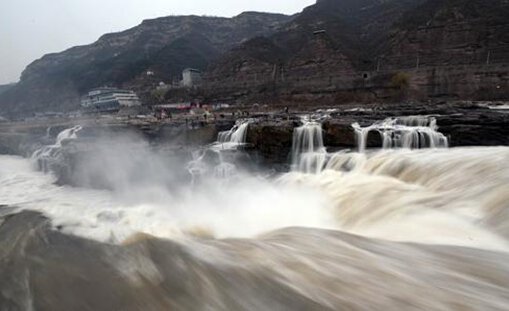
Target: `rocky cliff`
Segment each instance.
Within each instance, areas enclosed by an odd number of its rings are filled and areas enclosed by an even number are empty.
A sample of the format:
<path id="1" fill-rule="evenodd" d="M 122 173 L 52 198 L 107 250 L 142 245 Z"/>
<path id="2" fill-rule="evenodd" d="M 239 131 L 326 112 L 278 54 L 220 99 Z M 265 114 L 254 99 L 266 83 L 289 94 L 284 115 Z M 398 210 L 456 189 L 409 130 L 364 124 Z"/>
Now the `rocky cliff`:
<path id="1" fill-rule="evenodd" d="M 183 68 L 191 66 L 205 71 L 202 87 L 191 92 L 167 93 L 166 100 L 199 98 L 207 101 L 309 103 L 338 103 L 358 101 L 446 98 L 453 99 L 496 100 L 509 98 L 509 0 L 320 0 L 297 15 L 291 16 L 247 12 L 231 19 L 193 16 L 160 18 L 143 22 L 140 26 L 120 33 L 105 35 L 92 45 L 73 48 L 58 54 L 47 55 L 31 64 L 25 71 L 19 84 L 0 95 L 0 113 L 14 116 L 39 111 L 75 109 L 80 96 L 93 87 L 105 85 L 120 86 L 147 94 L 160 81 L 170 82 L 179 76 Z M 146 76 L 149 70 L 155 75 Z"/>
<path id="2" fill-rule="evenodd" d="M 0 85 L 0 94 L 8 90 L 14 86 L 14 84 L 7 84 L 3 85 Z"/>
<path id="3" fill-rule="evenodd" d="M 345 105 L 329 115 L 322 123 L 324 144 L 330 153 L 336 150 L 357 150 L 358 143 L 355 131 L 351 124 L 358 123 L 362 126 L 369 126 L 387 118 L 417 116 L 435 116 L 440 133 L 444 134 L 449 140 L 450 147 L 481 146 L 509 146 L 509 114 L 504 110 L 499 110 L 468 102 L 442 102 L 428 103 L 406 102 L 402 103 L 367 104 L 361 109 L 355 105 Z M 302 124 L 296 116 L 290 116 L 290 118 L 267 120 L 255 120 L 249 126 L 247 134 L 247 142 L 261 157 L 269 165 L 279 164 L 284 165 L 290 163 L 294 129 Z M 367 147 L 376 149 L 382 147 L 382 139 L 380 133 L 373 131 L 367 137 Z"/>
<path id="4" fill-rule="evenodd" d="M 369 0 L 355 1 L 323 0 L 305 10 L 280 31 L 265 39 L 265 46 L 271 48 L 270 54 L 278 54 L 277 58 L 256 57 L 254 51 L 260 47 L 247 41 L 242 47 L 225 54 L 207 73 L 205 86 L 210 86 L 211 99 L 227 93 L 226 99 L 250 98 L 254 99 L 326 100 L 332 102 L 368 99 L 401 98 L 425 99 L 436 97 L 479 99 L 497 99 L 506 98 L 509 90 L 508 80 L 509 46 L 507 35 L 509 28 L 509 6 L 506 0 L 466 0 L 444 1 L 435 0 L 391 1 Z"/>
<path id="5" fill-rule="evenodd" d="M 248 12 L 232 18 L 185 16 L 173 16 L 144 21 L 141 25 L 122 32 L 105 35 L 91 45 L 74 47 L 61 53 L 47 55 L 29 65 L 22 74 L 20 83 L 0 97 L 0 112 L 12 115 L 28 114 L 39 111 L 55 111 L 76 109 L 79 102 L 79 97 L 91 88 L 105 85 L 127 87 L 137 90 L 152 86 L 160 81 L 170 82 L 175 78 L 180 76 L 182 70 L 187 67 L 202 69 L 224 52 L 255 36 L 269 35 L 278 30 L 281 25 L 291 17 L 275 14 Z M 153 71 L 153 75 L 147 76 L 147 71 Z"/>

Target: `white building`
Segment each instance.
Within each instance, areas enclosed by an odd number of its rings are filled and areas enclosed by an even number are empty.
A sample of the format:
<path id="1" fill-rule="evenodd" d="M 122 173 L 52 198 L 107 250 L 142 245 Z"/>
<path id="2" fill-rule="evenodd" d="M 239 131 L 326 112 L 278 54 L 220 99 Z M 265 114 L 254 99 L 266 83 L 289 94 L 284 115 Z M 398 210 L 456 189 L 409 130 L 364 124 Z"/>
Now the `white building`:
<path id="1" fill-rule="evenodd" d="M 185 87 L 191 87 L 200 84 L 202 80 L 202 76 L 201 78 L 202 73 L 200 70 L 189 68 L 187 68 L 183 70 L 182 75 L 183 76 L 182 85 Z"/>
<path id="2" fill-rule="evenodd" d="M 94 108 L 100 110 L 113 110 L 118 109 L 121 107 L 129 107 L 140 106 L 141 102 L 135 92 L 127 90 L 123 90 L 115 88 L 105 87 L 92 90 L 82 99 L 81 104 L 84 108 Z"/>

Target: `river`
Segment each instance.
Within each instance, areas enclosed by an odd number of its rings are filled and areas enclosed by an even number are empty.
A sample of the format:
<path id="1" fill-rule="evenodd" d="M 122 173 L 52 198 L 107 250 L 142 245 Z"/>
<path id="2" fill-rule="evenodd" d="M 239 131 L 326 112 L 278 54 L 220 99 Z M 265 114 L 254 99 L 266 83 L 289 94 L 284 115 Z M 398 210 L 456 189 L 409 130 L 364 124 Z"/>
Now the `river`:
<path id="1" fill-rule="evenodd" d="M 191 163 L 173 163 L 177 166 L 188 165 L 190 172 L 200 175 L 200 182 L 176 181 L 168 177 L 172 170 L 156 165 L 140 178 L 125 178 L 134 165 L 127 165 L 136 151 L 107 152 L 96 156 L 109 167 L 102 172 L 120 183 L 108 191 L 55 185 L 56 176 L 37 170 L 35 160 L 11 156 L 0 156 L 0 203 L 17 208 L 3 213 L 12 215 L 1 222 L 0 257 L 6 263 L 0 271 L 0 310 L 215 310 L 508 310 L 509 303 L 509 148 L 434 148 L 416 149 L 400 148 L 327 154 L 323 144 L 311 138 L 321 136 L 319 124 L 307 123 L 296 131 L 292 172 L 274 175 L 250 172 L 231 164 L 229 175 L 224 173 L 224 159 L 208 171 L 203 154 L 197 154 Z M 140 156 L 156 164 L 159 156 L 147 151 Z M 233 143 L 242 144 L 237 133 L 229 133 L 236 141 L 226 141 L 228 150 Z M 224 146 L 216 144 L 210 150 L 221 150 Z M 30 211 L 39 212 L 48 219 L 33 215 Z M 236 127 L 246 131 L 245 122 Z"/>

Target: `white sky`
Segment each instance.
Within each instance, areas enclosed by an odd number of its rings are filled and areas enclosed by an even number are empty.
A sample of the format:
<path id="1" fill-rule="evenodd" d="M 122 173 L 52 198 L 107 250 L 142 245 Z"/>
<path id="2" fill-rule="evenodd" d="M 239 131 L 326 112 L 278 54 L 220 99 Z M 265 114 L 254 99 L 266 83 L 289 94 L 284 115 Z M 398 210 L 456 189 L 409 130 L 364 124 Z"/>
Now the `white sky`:
<path id="1" fill-rule="evenodd" d="M 234 16 L 244 11 L 258 11 L 291 14 L 299 12 L 305 7 L 315 3 L 315 0 L 165 0 L 0 0 L 0 84 L 18 81 L 22 71 L 29 63 L 47 53 L 58 52 L 73 46 L 92 43 L 105 33 L 119 31 L 138 25 L 142 20 L 170 15 L 194 15 Z"/>

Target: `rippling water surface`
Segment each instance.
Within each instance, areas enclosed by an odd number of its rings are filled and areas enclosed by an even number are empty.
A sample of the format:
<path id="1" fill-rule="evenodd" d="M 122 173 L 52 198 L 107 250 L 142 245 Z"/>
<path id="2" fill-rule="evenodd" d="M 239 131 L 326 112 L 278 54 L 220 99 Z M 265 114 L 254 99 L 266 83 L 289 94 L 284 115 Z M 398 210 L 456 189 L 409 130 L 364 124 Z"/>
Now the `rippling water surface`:
<path id="1" fill-rule="evenodd" d="M 0 227 L 6 234 L 32 224 L 34 234 L 20 233 L 16 238 L 27 241 L 22 247 L 3 236 L 1 256 L 19 258 L 11 275 L 3 271 L 25 295 L 17 296 L 7 290 L 2 291 L 4 305 L 23 307 L 31 305 L 43 310 L 105 310 L 112 308 L 139 310 L 509 310 L 509 147 L 413 150 L 385 150 L 366 154 L 342 153 L 330 156 L 324 169 L 308 174 L 297 171 L 269 178 L 240 171 L 226 181 L 208 177 L 198 185 L 163 185 L 159 183 L 136 183 L 111 191 L 56 186 L 52 175 L 36 171 L 31 160 L 8 156 L 0 156 L 0 195 L 3 204 L 41 213 L 50 219 L 51 228 L 36 226 L 43 220 L 8 218 Z M 73 252 L 94 253 L 97 259 L 69 259 Z M 51 281 L 52 275 L 69 286 L 64 288 Z M 57 298 L 56 291 L 71 295 L 73 299 Z M 91 299 L 91 295 L 109 295 L 107 299 Z M 58 264 L 69 265 L 67 270 L 57 270 Z M 80 285 L 91 290 L 86 295 Z"/>

